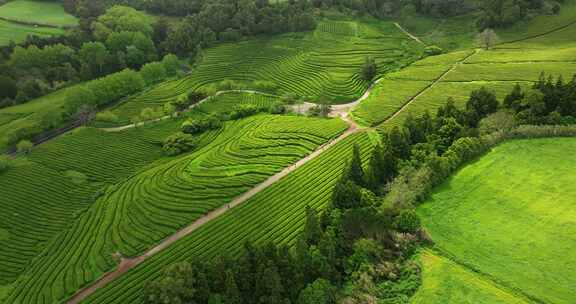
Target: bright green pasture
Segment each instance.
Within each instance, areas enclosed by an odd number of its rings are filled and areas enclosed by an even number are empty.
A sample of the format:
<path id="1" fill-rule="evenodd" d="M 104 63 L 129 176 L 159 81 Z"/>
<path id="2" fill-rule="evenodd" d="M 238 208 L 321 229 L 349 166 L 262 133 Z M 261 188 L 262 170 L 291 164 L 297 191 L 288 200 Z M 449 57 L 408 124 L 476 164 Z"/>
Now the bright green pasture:
<path id="1" fill-rule="evenodd" d="M 36 27 L 28 25 L 20 24 L 15 23 L 3 20 L 0 20 L 0 46 L 4 45 L 8 45 L 12 41 L 18 43 L 24 41 L 28 35 L 34 35 L 42 37 L 47 37 L 55 35 L 60 35 L 64 33 L 63 29 L 56 28 L 42 27 Z"/>
<path id="2" fill-rule="evenodd" d="M 540 49 L 498 49 L 498 48 L 488 51 L 481 52 L 471 58 L 466 62 L 471 64 L 478 63 L 536 63 L 540 62 L 547 64 L 559 62 L 570 63 L 576 62 L 576 47 L 569 47 L 567 48 L 559 47 L 557 48 L 549 48 L 544 51 Z"/>
<path id="3" fill-rule="evenodd" d="M 20 22 L 33 23 L 41 25 L 62 26 L 75 26 L 78 22 L 77 18 L 65 12 L 61 2 L 59 1 L 41 1 L 19 0 L 14 0 L 0 6 L 0 18 Z"/>
<path id="4" fill-rule="evenodd" d="M 483 274 L 498 284 L 541 303 L 574 303 L 576 279 L 576 255 L 572 254 L 576 244 L 576 210 L 574 206 L 576 174 L 574 167 L 576 160 L 576 138 L 548 138 L 529 140 L 514 140 L 498 146 L 485 156 L 461 170 L 451 179 L 436 189 L 429 200 L 417 209 L 425 227 L 431 235 L 439 251 Z"/>
<path id="5" fill-rule="evenodd" d="M 419 254 L 419 258 L 422 269 L 422 284 L 418 291 L 412 298 L 410 303 L 415 304 L 435 304 L 439 303 L 448 304 L 475 304 L 479 303 L 502 304 L 528 304 L 529 302 L 492 282 L 488 279 L 444 257 L 438 255 L 432 251 L 426 250 Z"/>
<path id="6" fill-rule="evenodd" d="M 401 19 L 399 23 L 405 28 L 413 34 L 419 37 L 426 44 L 439 46 L 447 51 L 474 47 L 476 43 L 475 38 L 477 32 L 475 22 L 477 17 L 476 13 L 466 15 L 447 18 L 436 18 L 421 16 L 414 16 L 414 12 Z"/>
<path id="7" fill-rule="evenodd" d="M 279 244 L 293 244 L 304 225 L 305 219 L 304 209 L 309 206 L 320 210 L 329 204 L 333 186 L 340 177 L 345 165 L 345 160 L 351 158 L 353 144 L 358 144 L 364 161 L 368 160 L 375 142 L 371 134 L 363 132 L 352 135 L 273 185 L 256 195 L 248 201 L 224 214 L 143 263 L 96 293 L 85 302 L 90 303 L 142 303 L 141 295 L 143 286 L 147 281 L 158 277 L 166 266 L 181 261 L 212 258 L 218 255 L 234 255 L 239 253 L 244 243 L 248 240 L 257 244 L 272 242 Z"/>
<path id="8" fill-rule="evenodd" d="M 38 125 L 44 115 L 61 115 L 64 110 L 64 103 L 66 94 L 69 89 L 65 88 L 26 103 L 1 109 L 0 110 L 0 151 L 5 150 L 10 143 L 10 138 L 12 137 L 12 133 L 16 133 L 19 129 Z"/>
<path id="9" fill-rule="evenodd" d="M 289 116 L 258 115 L 238 121 L 228 122 L 218 136 L 211 138 L 210 143 L 187 155 L 147 167 L 109 188 L 66 230 L 53 239 L 14 284 L 14 289 L 8 298 L 8 303 L 52 303 L 62 300 L 116 266 L 112 254 L 119 252 L 126 256 L 134 256 L 142 253 L 179 229 L 193 222 L 208 212 L 225 204 L 263 181 L 270 176 L 307 155 L 322 144 L 335 137 L 346 129 L 347 125 L 340 119 L 324 119 Z M 103 161 L 104 164 L 116 162 Z"/>

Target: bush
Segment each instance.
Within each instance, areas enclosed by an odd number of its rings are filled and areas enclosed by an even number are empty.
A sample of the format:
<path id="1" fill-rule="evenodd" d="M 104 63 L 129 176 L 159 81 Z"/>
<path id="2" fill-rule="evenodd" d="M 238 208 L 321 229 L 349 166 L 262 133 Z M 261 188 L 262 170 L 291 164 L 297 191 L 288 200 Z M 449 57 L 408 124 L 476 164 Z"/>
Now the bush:
<path id="1" fill-rule="evenodd" d="M 194 149 L 196 145 L 194 139 L 191 135 L 182 133 L 177 133 L 170 136 L 164 141 L 163 145 L 163 149 L 164 153 L 170 156 L 175 156 Z"/>
<path id="2" fill-rule="evenodd" d="M 310 116 L 323 117 L 327 117 L 331 111 L 331 107 L 330 105 L 322 104 L 321 105 L 317 105 L 309 109 L 308 113 Z"/>
<path id="3" fill-rule="evenodd" d="M 271 105 L 268 111 L 272 114 L 285 114 L 287 111 L 287 107 L 280 103 L 276 103 L 272 105 Z"/>
<path id="4" fill-rule="evenodd" d="M 101 112 L 96 115 L 96 120 L 103 122 L 109 122 L 113 123 L 118 122 L 119 119 L 117 115 L 110 111 L 104 111 L 106 112 Z"/>
<path id="5" fill-rule="evenodd" d="M 168 76 L 173 76 L 177 74 L 180 69 L 180 62 L 177 56 L 173 54 L 168 54 L 164 56 L 162 60 L 162 64 L 163 64 Z"/>
<path id="6" fill-rule="evenodd" d="M 77 185 L 81 185 L 86 183 L 88 179 L 86 175 L 80 172 L 76 171 L 68 170 L 70 171 L 66 171 L 64 174 L 66 177 L 71 179 L 72 183 L 76 184 Z"/>
<path id="7" fill-rule="evenodd" d="M 150 85 L 161 81 L 166 78 L 168 74 L 165 67 L 163 63 L 159 62 L 153 62 L 147 64 L 143 66 L 140 72 L 143 78 L 147 85 Z"/>
<path id="8" fill-rule="evenodd" d="M 196 134 L 204 132 L 208 130 L 218 129 L 222 126 L 222 122 L 215 116 L 211 116 L 207 118 L 193 120 L 189 120 L 183 123 L 181 127 L 182 132 L 188 134 Z"/>
<path id="9" fill-rule="evenodd" d="M 0 173 L 5 171 L 8 170 L 11 165 L 10 159 L 8 157 L 4 156 L 0 156 Z"/>
<path id="10" fill-rule="evenodd" d="M 250 104 L 239 105 L 235 110 L 230 113 L 230 118 L 233 119 L 239 119 L 247 117 L 258 114 L 258 113 L 263 112 L 264 109 L 258 107 L 258 106 Z"/>
<path id="11" fill-rule="evenodd" d="M 367 57 L 364 64 L 361 69 L 360 74 L 361 78 L 366 81 L 371 81 L 376 77 L 377 73 L 377 65 L 375 61 L 372 57 Z"/>
<path id="12" fill-rule="evenodd" d="M 253 84 L 253 88 L 258 91 L 270 93 L 276 93 L 278 90 L 278 86 L 276 83 L 269 81 L 255 81 Z"/>
<path id="13" fill-rule="evenodd" d="M 511 113 L 503 111 L 499 111 L 488 116 L 480 121 L 479 126 L 480 134 L 483 135 L 501 131 L 507 132 L 511 130 L 517 126 L 516 117 Z"/>
<path id="14" fill-rule="evenodd" d="M 432 46 L 427 46 L 425 49 L 425 54 L 428 56 L 432 56 L 439 55 L 443 53 L 443 49 L 435 45 L 430 45 Z"/>
<path id="15" fill-rule="evenodd" d="M 401 211 L 399 215 L 395 218 L 394 223 L 395 228 L 400 232 L 413 233 L 419 230 L 421 226 L 420 220 L 418 216 L 414 210 L 410 209 L 406 209 Z"/>
<path id="16" fill-rule="evenodd" d="M 33 143 L 31 141 L 27 140 L 21 140 L 17 145 L 17 149 L 18 153 L 21 153 L 26 154 L 30 153 L 33 147 Z"/>
<path id="17" fill-rule="evenodd" d="M 225 80 L 221 82 L 219 82 L 216 86 L 217 90 L 220 91 L 224 91 L 237 90 L 241 88 L 242 86 L 238 83 L 232 80 Z"/>

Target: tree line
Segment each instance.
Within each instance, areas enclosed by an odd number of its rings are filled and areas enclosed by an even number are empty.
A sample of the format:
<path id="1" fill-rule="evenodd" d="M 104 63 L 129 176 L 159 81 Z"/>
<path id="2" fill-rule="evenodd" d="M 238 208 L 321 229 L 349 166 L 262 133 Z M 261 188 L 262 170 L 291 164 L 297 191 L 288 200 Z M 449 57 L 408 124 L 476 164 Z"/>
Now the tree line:
<path id="1" fill-rule="evenodd" d="M 415 212 L 415 207 L 427 198 L 434 186 L 439 185 L 461 166 L 508 138 L 555 136 L 575 136 L 574 117 L 576 107 L 564 110 L 564 102 L 575 100 L 576 77 L 569 83 L 542 76 L 526 93 L 518 85 L 500 102 L 494 92 L 486 88 L 473 91 L 464 107 L 459 109 L 451 98 L 433 114 L 427 113 L 417 118 L 409 116 L 401 127 L 395 127 L 383 133 L 381 143 L 375 147 L 368 162 L 363 163 L 359 147 L 355 146 L 350 160 L 340 179 L 334 187 L 330 205 L 321 213 L 309 206 L 305 211 L 306 219 L 304 228 L 291 248 L 269 244 L 257 246 L 247 242 L 237 257 L 221 256 L 211 260 L 195 260 L 176 264 L 167 268 L 160 278 L 147 283 L 142 295 L 146 303 L 292 303 L 307 304 L 352 303 L 407 303 L 420 284 L 420 270 L 409 258 L 417 247 L 430 242 Z M 525 124 L 555 124 L 552 126 L 534 126 Z M 533 102 L 533 94 L 539 94 L 538 102 Z"/>
<path id="2" fill-rule="evenodd" d="M 510 26 L 521 20 L 525 20 L 535 15 L 542 14 L 558 14 L 565 0 L 490 0 L 484 1 L 462 0 L 382 0 L 378 1 L 374 0 L 311 0 L 314 6 L 320 8 L 336 8 L 342 10 L 352 10 L 362 14 L 367 14 L 378 18 L 395 17 L 404 14 L 408 14 L 417 13 L 426 16 L 441 18 L 455 16 L 476 11 L 479 15 L 477 24 L 480 30 L 488 28 L 498 28 Z"/>
<path id="3" fill-rule="evenodd" d="M 272 5 L 265 1 L 244 0 L 246 1 L 226 0 L 199 2 L 181 1 L 199 8 L 186 12 L 186 17 L 176 22 L 160 17 L 153 17 L 132 7 L 112 4 L 124 4 L 133 5 L 138 8 L 149 9 L 148 5 L 169 5 L 168 1 L 102 1 L 64 1 L 65 9 L 80 18 L 80 26 L 63 36 L 47 38 L 30 37 L 20 45 L 12 43 L 0 50 L 0 108 L 25 102 L 71 84 L 97 78 L 129 68 L 138 69 L 147 63 L 155 61 L 170 53 L 175 54 L 182 58 L 195 59 L 202 49 L 222 41 L 236 41 L 250 35 L 269 35 L 287 32 L 312 30 L 316 27 L 311 5 L 306 1 L 290 1 Z"/>

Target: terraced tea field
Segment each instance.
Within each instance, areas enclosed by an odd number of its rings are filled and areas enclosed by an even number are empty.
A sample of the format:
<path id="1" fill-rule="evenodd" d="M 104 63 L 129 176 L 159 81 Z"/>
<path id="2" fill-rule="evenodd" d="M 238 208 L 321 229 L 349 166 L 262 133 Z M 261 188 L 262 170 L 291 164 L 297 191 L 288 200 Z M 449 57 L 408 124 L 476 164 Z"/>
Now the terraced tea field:
<path id="1" fill-rule="evenodd" d="M 347 126 L 343 121 L 283 116 L 265 116 L 260 115 L 227 124 L 222 133 L 206 146 L 189 155 L 149 168 L 110 188 L 63 233 L 50 242 L 39 259 L 35 260 L 24 275 L 17 282 L 7 301 L 26 303 L 48 303 L 65 298 L 115 266 L 113 254 L 119 252 L 126 256 L 137 255 L 179 229 L 197 219 L 208 211 L 221 206 L 261 182 L 269 176 L 308 154 L 317 147 L 345 130 Z"/>
<path id="2" fill-rule="evenodd" d="M 359 78 L 359 71 L 367 56 L 373 57 L 377 62 L 380 75 L 403 66 L 417 59 L 421 54 L 423 47 L 408 37 L 390 22 L 378 22 L 371 20 L 361 21 L 323 21 L 315 32 L 287 34 L 273 38 L 250 40 L 232 44 L 224 44 L 205 50 L 200 63 L 187 77 L 164 83 L 119 105 L 114 112 L 125 121 L 145 107 L 155 107 L 189 91 L 205 89 L 213 87 L 223 80 L 232 80 L 241 89 L 268 91 L 277 95 L 294 94 L 304 97 L 310 101 L 326 101 L 332 103 L 343 103 L 352 101 L 361 96 L 370 84 Z M 265 87 L 261 88 L 259 82 L 265 82 Z"/>
<path id="3" fill-rule="evenodd" d="M 64 229 L 88 207 L 105 187 L 133 174 L 141 168 L 162 158 L 160 142 L 180 125 L 181 121 L 170 120 L 150 126 L 116 133 L 110 133 L 89 128 L 79 129 L 40 146 L 36 148 L 27 160 L 18 160 L 14 168 L 0 175 L 0 209 L 7 211 L 0 213 L 0 230 L 5 232 L 0 241 L 0 285 L 5 287 L 14 281 L 35 256 L 44 249 L 48 241 Z M 208 141 L 219 133 L 213 132 L 198 139 L 199 146 Z M 85 180 L 75 180 L 69 176 L 70 172 L 80 173 L 86 176 Z M 4 298 L 0 292 L 0 299 Z"/>
<path id="4" fill-rule="evenodd" d="M 423 288 L 438 287 L 436 299 L 443 303 L 462 303 L 467 296 L 470 303 L 487 302 L 486 292 L 476 292 L 468 295 L 455 293 L 459 286 L 469 284 L 468 277 L 491 290 L 491 297 L 497 296 L 502 303 L 517 303 L 510 300 L 510 296 L 519 297 L 535 303 L 572 303 L 574 299 L 574 285 L 576 281 L 576 256 L 569 253 L 576 245 L 576 225 L 573 205 L 576 192 L 573 186 L 576 177 L 573 167 L 576 162 L 576 138 L 549 138 L 548 139 L 516 140 L 502 144 L 476 162 L 464 168 L 451 179 L 434 191 L 430 200 L 418 208 L 418 213 L 436 245 L 437 251 L 467 268 L 463 270 L 454 270 L 460 273 L 449 281 L 438 281 L 446 274 L 435 274 L 437 265 L 429 265 L 433 268 L 425 271 Z M 416 303 L 438 303 L 427 301 L 434 299 L 424 296 Z M 512 295 L 499 295 L 498 289 L 506 291 Z M 430 294 L 424 289 L 423 295 Z M 432 258 L 425 255 L 424 260 Z"/>
<path id="5" fill-rule="evenodd" d="M 216 256 L 225 252 L 231 254 L 239 251 L 247 239 L 259 245 L 271 241 L 280 244 L 291 244 L 304 226 L 305 216 L 304 211 L 306 204 L 319 210 L 329 203 L 333 186 L 339 178 L 345 164 L 342 160 L 349 158 L 352 152 L 352 145 L 359 144 L 363 158 L 366 162 L 376 141 L 372 133 L 361 132 L 352 135 L 310 162 L 301 167 L 285 178 L 255 196 L 244 204 L 233 209 L 161 252 L 145 261 L 137 267 L 87 299 L 86 303 L 142 303 L 141 292 L 144 283 L 148 280 L 159 276 L 165 265 L 192 259 L 204 259 Z"/>
<path id="6" fill-rule="evenodd" d="M 388 127 L 401 124 L 408 114 L 418 116 L 427 111 L 433 111 L 445 103 L 449 97 L 453 98 L 457 106 L 464 107 L 471 91 L 484 87 L 488 87 L 495 92 L 498 98 L 502 99 L 512 88 L 517 83 L 526 88 L 530 87 L 538 78 L 541 72 L 556 76 L 562 75 L 564 79 L 571 79 L 576 70 L 576 44 L 563 38 L 576 36 L 576 22 L 560 30 L 541 36 L 513 43 L 502 44 L 490 50 L 478 49 L 474 51 L 468 50 L 430 57 L 416 62 L 399 72 L 387 74 L 377 86 L 373 95 L 354 110 L 353 115 L 360 123 L 384 129 Z"/>

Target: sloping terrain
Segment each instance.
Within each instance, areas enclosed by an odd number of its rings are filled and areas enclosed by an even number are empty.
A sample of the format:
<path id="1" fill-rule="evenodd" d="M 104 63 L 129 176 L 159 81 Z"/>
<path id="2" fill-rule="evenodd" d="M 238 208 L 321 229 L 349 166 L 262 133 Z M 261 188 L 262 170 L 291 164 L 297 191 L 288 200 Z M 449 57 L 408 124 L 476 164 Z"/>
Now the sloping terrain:
<path id="1" fill-rule="evenodd" d="M 536 303 L 573 303 L 575 295 L 576 273 L 576 256 L 570 253 L 576 246 L 576 212 L 573 205 L 576 191 L 573 186 L 576 176 L 573 168 L 576 161 L 576 138 L 549 138 L 548 139 L 516 140 L 502 144 L 476 162 L 464 168 L 432 194 L 431 199 L 417 209 L 425 227 L 431 235 L 438 251 L 468 268 L 473 273 L 477 273 L 499 287 Z M 461 303 L 453 300 L 449 303 Z M 441 302 L 449 302 L 447 298 Z"/>

